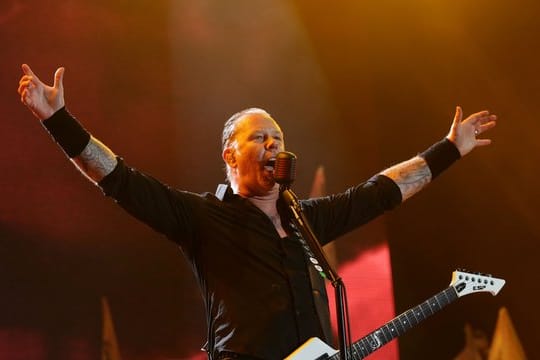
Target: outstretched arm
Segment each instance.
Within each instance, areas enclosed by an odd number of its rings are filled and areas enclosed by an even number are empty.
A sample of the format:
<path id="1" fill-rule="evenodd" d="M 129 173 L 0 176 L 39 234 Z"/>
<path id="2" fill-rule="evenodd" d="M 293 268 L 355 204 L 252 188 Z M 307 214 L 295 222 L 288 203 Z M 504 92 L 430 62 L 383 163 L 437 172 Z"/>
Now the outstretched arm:
<path id="1" fill-rule="evenodd" d="M 90 140 L 81 153 L 77 156 L 71 159 L 71 160 L 82 173 L 93 182 L 96 184 L 113 171 L 117 164 L 116 155 L 105 145 L 98 140 L 91 136 Z"/>
<path id="2" fill-rule="evenodd" d="M 62 66 L 55 71 L 53 87 L 46 85 L 34 74 L 28 65 L 22 64 L 23 75 L 20 80 L 18 91 L 22 101 L 43 124 L 81 172 L 92 181 L 97 183 L 113 170 L 117 163 L 116 156 L 109 148 L 93 137 L 69 114 L 65 108 L 63 81 L 63 77 L 65 70 Z"/>
<path id="3" fill-rule="evenodd" d="M 426 151 L 419 155 L 407 161 L 400 163 L 381 172 L 384 175 L 392 179 L 399 186 L 403 202 L 422 189 L 437 175 L 454 161 L 467 154 L 477 147 L 491 144 L 491 139 L 478 139 L 477 136 L 492 128 L 496 125 L 496 115 L 491 114 L 487 111 L 477 112 L 462 120 L 463 115 L 461 107 L 458 106 L 449 132 L 444 140 L 434 145 Z"/>

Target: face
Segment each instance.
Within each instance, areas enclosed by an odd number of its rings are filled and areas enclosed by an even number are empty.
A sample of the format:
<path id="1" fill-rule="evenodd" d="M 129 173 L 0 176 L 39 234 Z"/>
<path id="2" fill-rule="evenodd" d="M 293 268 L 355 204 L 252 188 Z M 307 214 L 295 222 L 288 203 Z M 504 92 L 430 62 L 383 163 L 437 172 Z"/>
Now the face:
<path id="1" fill-rule="evenodd" d="M 230 145 L 223 151 L 223 157 L 230 168 L 230 176 L 231 184 L 236 192 L 241 195 L 246 197 L 255 196 L 264 196 L 277 187 L 273 178 L 273 168 L 268 166 L 267 163 L 270 159 L 274 159 L 277 153 L 284 150 L 283 134 L 276 122 L 267 114 L 258 112 L 244 115 L 238 122 L 235 128 L 235 134 Z"/>

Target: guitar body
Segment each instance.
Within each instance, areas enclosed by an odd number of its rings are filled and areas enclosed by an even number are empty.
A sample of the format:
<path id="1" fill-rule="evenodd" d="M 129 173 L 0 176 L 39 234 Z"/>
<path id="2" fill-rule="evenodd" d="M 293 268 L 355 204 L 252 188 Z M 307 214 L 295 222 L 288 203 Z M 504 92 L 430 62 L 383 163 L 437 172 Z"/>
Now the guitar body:
<path id="1" fill-rule="evenodd" d="M 318 360 L 329 359 L 333 355 L 337 354 L 339 352 L 334 349 L 318 338 L 314 337 L 308 340 L 300 347 L 284 359 L 287 360 Z"/>

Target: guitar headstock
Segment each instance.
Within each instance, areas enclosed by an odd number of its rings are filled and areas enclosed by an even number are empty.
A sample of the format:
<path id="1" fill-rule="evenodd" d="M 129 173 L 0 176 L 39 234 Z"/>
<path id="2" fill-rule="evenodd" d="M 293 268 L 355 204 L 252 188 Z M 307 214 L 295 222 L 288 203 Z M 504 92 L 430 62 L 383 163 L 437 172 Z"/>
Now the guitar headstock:
<path id="1" fill-rule="evenodd" d="M 466 271 L 468 270 L 457 269 L 459 270 L 454 271 L 452 275 L 452 280 L 449 286 L 454 286 L 458 296 L 459 297 L 478 292 L 490 292 L 495 297 L 505 284 L 505 280 L 490 276 L 492 275 Z"/>

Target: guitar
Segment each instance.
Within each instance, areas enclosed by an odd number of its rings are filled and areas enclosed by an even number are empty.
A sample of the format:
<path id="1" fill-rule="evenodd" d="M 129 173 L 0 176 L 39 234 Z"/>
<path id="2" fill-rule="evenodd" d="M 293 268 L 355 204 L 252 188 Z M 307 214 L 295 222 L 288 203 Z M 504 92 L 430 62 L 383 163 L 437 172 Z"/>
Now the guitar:
<path id="1" fill-rule="evenodd" d="M 471 272 L 464 270 L 455 270 L 452 275 L 452 279 L 449 287 L 428 299 L 421 304 L 406 311 L 354 343 L 349 350 L 349 359 L 356 360 L 363 359 L 384 345 L 407 331 L 460 297 L 477 292 L 491 292 L 495 297 L 505 284 L 505 280 L 492 277 L 491 275 Z M 315 360 L 332 359 L 339 360 L 339 352 L 328 345 L 318 338 L 314 337 L 310 339 L 286 358 L 284 360 Z"/>

